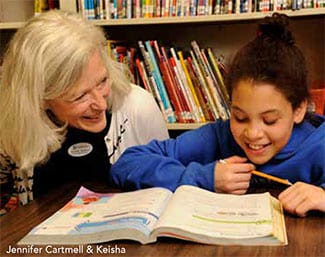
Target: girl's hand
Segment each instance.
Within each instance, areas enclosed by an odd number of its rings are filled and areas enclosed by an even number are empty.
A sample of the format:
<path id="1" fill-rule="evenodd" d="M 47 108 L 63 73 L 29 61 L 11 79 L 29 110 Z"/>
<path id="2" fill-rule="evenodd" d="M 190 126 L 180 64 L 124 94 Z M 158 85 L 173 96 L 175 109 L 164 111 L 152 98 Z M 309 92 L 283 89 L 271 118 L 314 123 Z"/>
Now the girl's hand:
<path id="1" fill-rule="evenodd" d="M 247 158 L 236 156 L 231 157 L 224 160 L 220 160 L 215 167 L 215 191 L 221 193 L 242 194 L 246 193 L 250 183 L 251 175 L 251 171 L 255 169 L 254 165 L 250 163 L 247 163 Z"/>
<path id="2" fill-rule="evenodd" d="M 278 197 L 284 208 L 289 213 L 297 215 L 301 217 L 305 217 L 308 211 L 312 210 L 316 210 L 320 211 L 325 212 L 325 191 L 323 188 L 302 182 L 298 182 L 293 185 L 282 192 Z"/>

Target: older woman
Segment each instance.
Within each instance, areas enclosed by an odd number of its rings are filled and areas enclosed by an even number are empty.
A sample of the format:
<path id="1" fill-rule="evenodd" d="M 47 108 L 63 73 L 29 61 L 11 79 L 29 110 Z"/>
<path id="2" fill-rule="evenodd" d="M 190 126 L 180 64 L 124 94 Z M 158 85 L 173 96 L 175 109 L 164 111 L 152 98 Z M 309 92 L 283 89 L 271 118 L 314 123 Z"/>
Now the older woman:
<path id="1" fill-rule="evenodd" d="M 109 58 L 106 48 L 106 39 L 103 32 L 100 28 L 76 15 L 57 11 L 50 11 L 33 18 L 17 31 L 10 43 L 4 59 L 2 82 L 0 89 L 0 142 L 1 204 L 10 202 L 1 208 L 3 213 L 33 199 L 33 193 L 42 193 L 52 186 L 70 179 L 90 179 L 95 177 L 109 181 L 110 165 L 115 162 L 124 150 L 129 146 L 148 143 L 152 139 L 167 139 L 168 134 L 163 117 L 151 95 L 139 87 L 130 83 L 120 65 Z"/>

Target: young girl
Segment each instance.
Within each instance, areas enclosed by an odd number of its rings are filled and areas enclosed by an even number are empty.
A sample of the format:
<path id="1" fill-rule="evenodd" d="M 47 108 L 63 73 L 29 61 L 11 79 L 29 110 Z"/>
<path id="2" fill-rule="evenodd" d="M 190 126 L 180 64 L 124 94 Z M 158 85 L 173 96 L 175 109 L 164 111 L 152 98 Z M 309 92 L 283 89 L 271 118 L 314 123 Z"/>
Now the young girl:
<path id="1" fill-rule="evenodd" d="M 303 216 L 310 210 L 318 210 L 325 211 L 325 163 L 323 159 L 325 155 L 324 131 L 325 127 L 324 117 L 307 114 L 308 89 L 306 64 L 302 53 L 295 44 L 291 32 L 287 29 L 288 21 L 285 15 L 275 14 L 271 17 L 265 18 L 259 26 L 257 37 L 239 50 L 231 64 L 226 82 L 231 100 L 231 119 L 225 122 L 219 121 L 185 133 L 174 139 L 162 141 L 153 141 L 147 145 L 129 148 L 112 167 L 112 177 L 116 185 L 129 189 L 160 186 L 175 190 L 179 185 L 188 184 L 223 193 L 242 194 L 246 193 L 251 181 L 251 171 L 255 169 L 279 177 L 286 179 L 295 184 L 280 194 L 279 198 L 288 212 Z"/>

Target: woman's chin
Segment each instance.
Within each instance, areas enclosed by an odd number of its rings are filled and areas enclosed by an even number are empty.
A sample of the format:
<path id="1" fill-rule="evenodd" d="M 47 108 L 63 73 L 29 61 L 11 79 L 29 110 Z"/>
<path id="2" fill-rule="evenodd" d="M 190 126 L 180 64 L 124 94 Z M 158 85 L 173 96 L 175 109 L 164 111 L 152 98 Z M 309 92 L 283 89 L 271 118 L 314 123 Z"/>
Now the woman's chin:
<path id="1" fill-rule="evenodd" d="M 93 120 L 95 119 L 87 120 L 83 120 L 83 121 L 80 127 L 81 129 L 89 132 L 96 133 L 100 132 L 104 130 L 106 126 L 106 116 L 105 118 L 99 119 Z"/>

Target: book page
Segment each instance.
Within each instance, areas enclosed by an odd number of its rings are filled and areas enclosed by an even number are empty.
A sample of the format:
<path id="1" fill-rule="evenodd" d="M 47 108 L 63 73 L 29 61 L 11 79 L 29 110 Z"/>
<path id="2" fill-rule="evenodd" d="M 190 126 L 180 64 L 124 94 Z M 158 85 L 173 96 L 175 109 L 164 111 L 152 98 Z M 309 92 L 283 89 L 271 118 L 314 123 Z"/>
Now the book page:
<path id="1" fill-rule="evenodd" d="M 182 186 L 176 190 L 168 205 L 157 224 L 160 233 L 165 228 L 174 228 L 177 235 L 177 230 L 187 231 L 186 235 L 193 234 L 203 235 L 207 237 L 233 239 L 253 238 L 271 235 L 273 231 L 272 224 L 272 216 L 270 208 L 270 193 L 245 195 L 240 196 L 227 194 L 219 194 L 191 186 Z"/>
<path id="2" fill-rule="evenodd" d="M 39 225 L 30 232 L 36 235 L 76 235 L 98 233 L 102 231 L 126 229 L 136 229 L 141 231 L 148 236 L 160 216 L 172 193 L 169 190 L 161 188 L 155 188 L 138 191 L 112 194 L 101 194 L 90 191 L 82 187 L 74 198 L 60 210 L 44 222 Z"/>
<path id="3" fill-rule="evenodd" d="M 287 236 L 285 228 L 285 222 L 283 213 L 283 209 L 281 204 L 276 198 L 272 197 L 271 196 L 270 200 L 273 207 L 272 210 L 272 216 L 274 221 L 275 222 L 273 223 L 278 225 L 273 227 L 274 231 L 273 232 L 274 236 L 280 239 L 285 244 L 287 244 L 288 243 Z"/>

